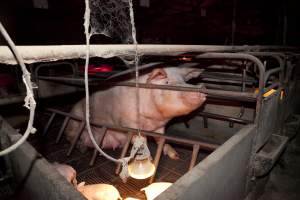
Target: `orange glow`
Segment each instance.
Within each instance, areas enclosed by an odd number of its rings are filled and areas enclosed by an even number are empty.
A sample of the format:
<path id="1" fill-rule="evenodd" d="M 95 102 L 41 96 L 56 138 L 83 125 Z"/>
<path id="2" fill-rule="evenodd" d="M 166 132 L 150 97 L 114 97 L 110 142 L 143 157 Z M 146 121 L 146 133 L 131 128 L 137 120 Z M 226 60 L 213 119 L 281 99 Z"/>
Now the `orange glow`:
<path id="1" fill-rule="evenodd" d="M 149 159 L 150 158 L 145 158 L 147 159 L 140 160 L 134 159 L 128 166 L 128 172 L 131 177 L 135 179 L 145 179 L 150 177 L 154 174 L 155 170 L 155 166 L 153 164 Z"/>

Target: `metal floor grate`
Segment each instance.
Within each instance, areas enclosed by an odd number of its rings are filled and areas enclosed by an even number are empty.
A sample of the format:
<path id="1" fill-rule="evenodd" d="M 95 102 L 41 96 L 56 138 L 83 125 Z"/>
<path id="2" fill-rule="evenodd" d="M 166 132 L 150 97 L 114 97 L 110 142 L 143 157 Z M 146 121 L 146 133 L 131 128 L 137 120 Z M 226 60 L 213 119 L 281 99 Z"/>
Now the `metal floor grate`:
<path id="1" fill-rule="evenodd" d="M 142 199 L 146 199 L 144 193 L 139 190 L 149 185 L 149 179 L 145 180 L 137 180 L 129 178 L 125 185 L 119 177 L 119 176 L 115 174 L 115 170 L 116 164 L 109 161 L 102 156 L 97 156 L 97 157 L 93 166 L 88 165 L 93 154 L 93 150 L 91 149 L 83 153 L 75 148 L 71 155 L 67 157 L 67 152 L 70 144 L 63 136 L 60 142 L 56 145 L 55 140 L 59 130 L 59 126 L 53 125 L 45 136 L 41 134 L 37 134 L 30 138 L 30 142 L 37 150 L 40 153 L 50 162 L 54 162 L 54 161 L 71 165 L 77 172 L 77 178 L 79 182 L 83 181 L 88 184 L 105 183 L 114 185 L 119 191 L 122 197 L 132 197 Z M 173 145 L 176 150 L 180 155 L 180 159 L 175 161 L 170 159 L 166 156 L 161 157 L 155 178 L 155 182 L 161 181 L 174 182 L 181 177 L 184 173 L 188 172 L 192 149 L 177 145 Z M 208 155 L 209 151 L 200 150 L 197 159 L 197 163 Z M 115 157 L 120 157 L 121 149 L 116 150 L 106 150 L 106 152 Z M 155 153 L 157 146 L 153 141 L 149 141 L 149 148 L 153 156 Z M 63 123 L 58 120 L 54 123 Z"/>

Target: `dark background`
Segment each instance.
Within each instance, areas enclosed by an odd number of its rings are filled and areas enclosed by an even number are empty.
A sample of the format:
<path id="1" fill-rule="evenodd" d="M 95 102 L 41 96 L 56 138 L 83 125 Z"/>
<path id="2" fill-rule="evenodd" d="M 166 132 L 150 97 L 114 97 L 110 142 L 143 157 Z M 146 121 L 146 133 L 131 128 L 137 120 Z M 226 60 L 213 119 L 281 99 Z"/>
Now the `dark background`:
<path id="1" fill-rule="evenodd" d="M 300 42 L 300 31 L 298 27 L 300 18 L 300 11 L 296 0 L 180 0 L 149 0 L 151 7 L 146 7 L 140 6 L 140 0 L 133 0 L 135 5 L 135 16 L 138 40 L 139 43 L 183 44 L 187 44 L 242 45 L 246 44 L 251 45 L 282 45 L 299 46 Z M 8 31 L 17 45 L 38 45 L 61 44 L 82 44 L 85 42 L 83 26 L 83 16 L 85 7 L 84 0 L 2 0 L 0 3 L 0 20 Z M 104 36 L 97 36 L 93 38 L 92 43 L 116 43 L 118 42 Z M 47 2 L 47 8 L 37 8 L 40 2 Z M 285 23 L 286 25 L 286 38 L 284 35 Z M 233 24 L 235 24 L 235 31 L 233 31 Z M 4 44 L 2 37 L 0 43 Z"/>

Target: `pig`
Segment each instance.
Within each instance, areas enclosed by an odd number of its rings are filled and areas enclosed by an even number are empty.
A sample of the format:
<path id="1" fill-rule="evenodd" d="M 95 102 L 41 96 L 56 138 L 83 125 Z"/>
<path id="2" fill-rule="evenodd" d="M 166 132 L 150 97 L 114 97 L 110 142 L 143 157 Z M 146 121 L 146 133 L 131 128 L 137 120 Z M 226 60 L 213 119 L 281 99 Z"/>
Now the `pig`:
<path id="1" fill-rule="evenodd" d="M 118 191 L 114 186 L 107 184 L 97 184 L 85 185 L 85 182 L 81 182 L 77 187 L 77 190 L 82 193 L 83 196 L 89 200 L 117 200 L 122 199 Z"/>
<path id="2" fill-rule="evenodd" d="M 206 99 L 206 95 L 202 93 L 189 92 L 185 91 L 179 91 L 139 88 L 140 100 L 140 126 L 141 130 L 152 131 L 163 134 L 165 131 L 165 125 L 173 118 L 179 116 L 188 114 L 202 105 Z M 133 128 L 138 128 L 137 117 L 137 110 L 136 87 L 117 86 L 104 90 L 95 92 L 90 98 L 91 121 L 100 124 L 107 124 Z M 165 68 L 157 68 L 146 74 L 139 77 L 139 83 L 145 83 L 163 85 L 171 85 L 188 86 L 187 81 L 200 75 L 203 70 L 195 68 L 182 68 L 169 67 Z M 107 130 L 102 142 L 102 148 L 110 148 L 114 149 L 119 147 L 123 147 L 127 139 L 126 133 L 122 133 L 114 130 Z M 69 141 L 73 141 L 79 125 L 76 121 L 70 120 L 66 130 L 66 136 Z M 82 118 L 85 118 L 85 99 L 82 99 L 72 108 L 71 113 Z M 79 144 L 79 148 L 90 147 L 94 147 L 85 129 L 80 138 Z M 171 159 L 179 159 L 179 154 L 168 144 L 164 144 L 163 155 L 168 155 Z M 97 142 L 101 136 L 97 127 L 93 127 L 93 134 Z M 136 80 L 131 79 L 132 82 Z"/>
<path id="3" fill-rule="evenodd" d="M 52 162 L 52 165 L 61 175 L 65 177 L 68 182 L 72 184 L 76 187 L 77 187 L 77 183 L 76 174 L 77 174 L 75 169 L 69 165 L 57 163 L 58 162 L 54 162 L 53 164 Z"/>
<path id="4" fill-rule="evenodd" d="M 152 200 L 154 199 L 166 190 L 172 185 L 172 183 L 166 182 L 156 182 L 158 183 L 153 183 L 144 188 L 141 189 L 141 191 L 144 191 L 146 195 L 147 199 L 148 200 Z"/>

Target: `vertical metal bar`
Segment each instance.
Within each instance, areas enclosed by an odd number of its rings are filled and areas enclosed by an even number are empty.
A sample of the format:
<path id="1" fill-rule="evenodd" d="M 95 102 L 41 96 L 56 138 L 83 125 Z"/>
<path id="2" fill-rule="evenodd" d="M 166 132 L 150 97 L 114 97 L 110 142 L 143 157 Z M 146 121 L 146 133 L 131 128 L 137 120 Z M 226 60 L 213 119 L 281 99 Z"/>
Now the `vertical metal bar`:
<path id="1" fill-rule="evenodd" d="M 58 135 L 56 139 L 56 144 L 59 143 L 59 142 L 66 127 L 66 126 L 68 123 L 70 119 L 70 117 L 66 117 L 59 131 Z"/>
<path id="2" fill-rule="evenodd" d="M 128 134 L 126 143 L 123 148 L 121 153 L 120 158 L 124 158 L 125 157 L 131 142 L 133 135 L 133 133 L 132 132 L 128 132 L 130 133 Z M 119 162 L 116 167 L 115 174 L 119 174 L 121 169 L 121 165 Z"/>
<path id="3" fill-rule="evenodd" d="M 203 120 L 204 128 L 208 128 L 208 120 L 206 116 L 203 116 Z"/>
<path id="4" fill-rule="evenodd" d="M 99 137 L 98 145 L 101 145 L 107 130 L 107 129 L 106 127 L 102 127 L 101 130 L 100 135 L 101 133 L 100 139 Z M 90 161 L 89 165 L 92 166 L 93 166 L 95 161 L 98 154 L 99 153 L 97 149 L 95 147 L 93 154 L 93 155 Z"/>
<path id="5" fill-rule="evenodd" d="M 56 115 L 56 113 L 52 113 L 52 114 L 46 125 L 44 130 L 43 133 L 44 137 L 47 133 L 49 128 L 52 123 L 54 118 Z"/>
<path id="6" fill-rule="evenodd" d="M 165 142 L 165 138 L 161 138 L 159 141 L 159 143 L 157 149 L 156 154 L 154 159 L 155 171 L 152 177 L 150 178 L 149 182 L 150 184 L 153 183 L 153 182 L 155 178 L 155 176 L 159 162 L 163 149 Z"/>
<path id="7" fill-rule="evenodd" d="M 85 122 L 82 122 L 74 139 L 71 144 L 71 146 L 68 151 L 67 153 L 67 157 L 68 155 L 69 157 L 72 152 L 74 148 L 82 133 L 85 127 Z"/>
<path id="8" fill-rule="evenodd" d="M 189 167 L 189 171 L 195 166 L 198 154 L 200 149 L 200 145 L 199 144 L 195 144 L 194 146 L 193 144 L 193 149 L 192 156 Z"/>

